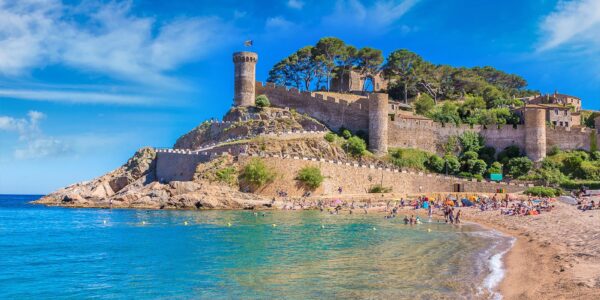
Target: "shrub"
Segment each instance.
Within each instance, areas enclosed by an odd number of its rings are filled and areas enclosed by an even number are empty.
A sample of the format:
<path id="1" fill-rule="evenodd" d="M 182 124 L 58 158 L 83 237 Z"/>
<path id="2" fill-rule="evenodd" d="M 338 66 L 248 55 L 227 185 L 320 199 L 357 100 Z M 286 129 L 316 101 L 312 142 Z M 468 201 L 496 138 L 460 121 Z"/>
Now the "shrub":
<path id="1" fill-rule="evenodd" d="M 570 175 L 576 177 L 580 177 L 581 175 L 581 166 L 584 160 L 583 160 L 581 156 L 575 155 L 571 155 L 573 156 L 569 156 L 562 161 L 563 165 L 561 169 L 562 172 L 568 175 Z"/>
<path id="2" fill-rule="evenodd" d="M 464 152 L 470 151 L 477 152 L 483 147 L 485 143 L 484 139 L 480 134 L 475 132 L 468 131 L 460 135 L 459 138 L 463 151 Z"/>
<path id="3" fill-rule="evenodd" d="M 250 184 L 256 187 L 261 187 L 268 183 L 273 181 L 275 177 L 275 173 L 265 165 L 263 161 L 257 158 L 250 161 L 243 169 L 240 175 L 241 179 Z"/>
<path id="4" fill-rule="evenodd" d="M 321 173 L 320 169 L 317 167 L 304 167 L 299 171 L 297 176 L 296 179 L 300 181 L 307 186 L 312 189 L 315 189 L 319 187 L 322 183 L 324 179 L 324 177 Z"/>
<path id="5" fill-rule="evenodd" d="M 560 183 L 560 186 L 565 189 L 576 190 L 580 189 L 584 186 L 588 188 L 589 189 L 600 189 L 600 181 L 584 181 L 580 180 L 576 181 L 572 180 L 564 180 L 564 181 Z"/>
<path id="6" fill-rule="evenodd" d="M 548 187 L 532 187 L 525 190 L 524 193 L 528 195 L 543 197 L 555 197 L 559 196 L 563 193 L 560 189 Z"/>
<path id="7" fill-rule="evenodd" d="M 471 151 L 467 151 L 462 154 L 461 159 L 464 162 L 471 160 L 473 160 L 478 159 L 478 155 L 477 152 Z"/>
<path id="8" fill-rule="evenodd" d="M 489 174 L 502 174 L 503 172 L 503 165 L 499 162 L 493 162 L 489 168 L 488 171 Z"/>
<path id="9" fill-rule="evenodd" d="M 495 156 L 496 152 L 495 148 L 487 146 L 482 148 L 481 148 L 479 152 L 479 158 L 483 160 L 488 164 L 492 164 L 495 160 Z"/>
<path id="10" fill-rule="evenodd" d="M 525 157 L 516 157 L 510 159 L 506 165 L 506 170 L 507 174 L 513 178 L 517 178 L 525 175 L 532 169 L 533 163 L 529 158 Z"/>
<path id="11" fill-rule="evenodd" d="M 497 158 L 497 160 L 501 162 L 502 164 L 506 165 L 511 158 L 513 158 L 521 156 L 521 151 L 519 147 L 514 145 L 512 145 L 505 148 L 505 149 L 498 153 Z"/>
<path id="12" fill-rule="evenodd" d="M 344 144 L 344 149 L 353 156 L 362 156 L 366 150 L 366 144 L 364 140 L 358 137 L 354 136 L 355 137 L 350 137 Z"/>
<path id="13" fill-rule="evenodd" d="M 408 168 L 420 170 L 426 170 L 426 165 L 431 155 L 427 152 L 421 150 L 415 149 L 397 149 L 390 151 L 390 159 L 393 164 L 399 167 L 404 168 Z"/>
<path id="14" fill-rule="evenodd" d="M 348 139 L 352 137 L 352 135 L 351 131 L 343 127 L 339 129 L 339 135 L 345 139 Z"/>
<path id="15" fill-rule="evenodd" d="M 422 94 L 415 100 L 414 105 L 416 114 L 424 115 L 432 109 L 434 108 L 435 104 L 434 100 L 427 94 Z"/>
<path id="16" fill-rule="evenodd" d="M 442 173 L 444 171 L 445 165 L 445 160 L 440 157 L 436 155 L 431 155 L 428 161 L 427 162 L 427 166 L 430 170 L 438 173 Z"/>
<path id="17" fill-rule="evenodd" d="M 452 155 L 447 155 L 444 157 L 445 165 L 445 171 L 449 174 L 455 174 L 459 172 L 460 170 L 460 165 L 459 159 Z"/>
<path id="18" fill-rule="evenodd" d="M 465 178 L 472 178 L 473 176 L 474 175 L 469 172 L 461 172 L 457 175 L 460 177 Z"/>
<path id="19" fill-rule="evenodd" d="M 235 178 L 236 169 L 233 167 L 226 167 L 216 171 L 215 175 L 218 181 L 223 182 L 228 184 L 232 184 L 234 182 Z"/>
<path id="20" fill-rule="evenodd" d="M 271 105 L 269 100 L 267 96 L 265 95 L 258 95 L 255 100 L 255 104 L 256 106 L 261 108 L 265 107 L 269 107 Z"/>
<path id="21" fill-rule="evenodd" d="M 330 143 L 335 141 L 336 135 L 330 132 L 329 132 L 327 133 L 326 133 L 324 137 L 326 141 L 330 142 Z"/>
<path id="22" fill-rule="evenodd" d="M 471 174 L 476 175 L 480 175 L 484 174 L 487 168 L 487 164 L 483 160 L 477 159 L 473 159 L 466 162 L 467 169 Z"/>
<path id="23" fill-rule="evenodd" d="M 547 151 L 547 155 L 550 156 L 554 156 L 560 153 L 561 152 L 559 147 L 555 145 L 553 146 Z"/>
<path id="24" fill-rule="evenodd" d="M 481 181 L 485 180 L 484 179 L 483 175 L 479 174 L 475 174 L 474 173 L 473 178 L 481 182 Z"/>
<path id="25" fill-rule="evenodd" d="M 386 187 L 379 184 L 377 184 L 369 188 L 369 193 L 388 193 L 392 191 L 392 188 L 390 187 Z"/>
<path id="26" fill-rule="evenodd" d="M 590 159 L 594 160 L 595 161 L 599 161 L 600 159 L 600 151 L 594 151 L 590 153 Z"/>

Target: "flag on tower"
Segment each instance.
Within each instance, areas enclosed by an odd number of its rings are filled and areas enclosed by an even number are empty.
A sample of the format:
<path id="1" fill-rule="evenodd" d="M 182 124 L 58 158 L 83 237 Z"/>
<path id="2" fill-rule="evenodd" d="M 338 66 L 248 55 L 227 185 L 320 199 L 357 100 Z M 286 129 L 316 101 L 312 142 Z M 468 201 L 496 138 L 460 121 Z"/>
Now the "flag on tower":
<path id="1" fill-rule="evenodd" d="M 253 46 L 253 41 L 251 40 L 247 40 L 244 42 L 244 46 L 249 47 Z"/>

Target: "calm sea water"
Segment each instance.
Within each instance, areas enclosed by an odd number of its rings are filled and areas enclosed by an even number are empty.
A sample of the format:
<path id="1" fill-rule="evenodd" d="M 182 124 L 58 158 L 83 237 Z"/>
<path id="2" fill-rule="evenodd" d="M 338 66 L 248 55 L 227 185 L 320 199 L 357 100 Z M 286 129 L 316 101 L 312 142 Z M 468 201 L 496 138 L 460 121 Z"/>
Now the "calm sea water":
<path id="1" fill-rule="evenodd" d="M 488 298 L 497 297 L 487 291 L 501 278 L 500 253 L 509 247 L 509 239 L 473 225 L 453 226 L 435 223 L 412 226 L 402 225 L 400 219 L 386 220 L 380 215 L 330 215 L 313 211 L 254 213 L 249 211 L 160 211 L 52 208 L 28 204 L 35 196 L 0 196 L 0 299 L 76 298 L 117 299 L 189 299 L 244 298 L 267 299 L 368 298 L 423 299 Z"/>

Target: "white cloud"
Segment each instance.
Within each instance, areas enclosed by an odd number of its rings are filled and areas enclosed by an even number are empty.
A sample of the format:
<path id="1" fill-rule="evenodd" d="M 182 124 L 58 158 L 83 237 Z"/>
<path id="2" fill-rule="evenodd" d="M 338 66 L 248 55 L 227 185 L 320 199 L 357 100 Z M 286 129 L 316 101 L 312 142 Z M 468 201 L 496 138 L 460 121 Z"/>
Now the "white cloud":
<path id="1" fill-rule="evenodd" d="M 130 81 L 166 85 L 176 84 L 166 74 L 181 65 L 201 58 L 229 41 L 228 34 L 233 30 L 230 25 L 215 17 L 183 18 L 161 24 L 151 17 L 142 17 L 134 15 L 131 11 L 131 2 L 110 2 L 106 4 L 99 2 L 86 2 L 77 6 L 67 5 L 57 0 L 26 0 L 12 1 L 0 0 L 0 74 L 15 76 L 21 75 L 35 68 L 53 64 L 62 64 L 79 69 L 91 71 Z"/>
<path id="2" fill-rule="evenodd" d="M 9 98 L 40 101 L 75 103 L 94 104 L 102 103 L 107 104 L 138 105 L 149 105 L 157 103 L 159 101 L 149 96 L 132 95 L 122 94 L 115 94 L 98 92 L 80 91 L 66 91 L 48 90 L 26 89 L 0 89 L 0 98 Z"/>
<path id="3" fill-rule="evenodd" d="M 600 45 L 600 1 L 596 0 L 582 0 L 578 1 L 560 1 L 557 5 L 554 11 L 544 18 L 540 26 L 543 36 L 537 51 L 544 51 L 553 49 L 562 46 L 567 46 L 570 48 L 579 47 L 586 44 L 592 43 L 596 46 Z"/>
<path id="4" fill-rule="evenodd" d="M 269 30 L 273 30 L 286 31 L 291 29 L 295 27 L 295 24 L 281 16 L 276 16 L 278 17 L 272 17 L 267 19 L 265 25 L 266 29 Z"/>
<path id="5" fill-rule="evenodd" d="M 304 1 L 300 0 L 288 0 L 287 5 L 289 7 L 294 9 L 301 10 L 304 6 Z"/>
<path id="6" fill-rule="evenodd" d="M 18 159 L 31 159 L 49 157 L 61 156 L 70 153 L 70 148 L 59 140 L 49 137 L 38 137 L 27 142 L 23 148 L 17 148 L 14 153 L 15 157 Z"/>
<path id="7" fill-rule="evenodd" d="M 366 30 L 375 31 L 387 30 L 397 21 L 419 2 L 419 0 L 411 0 L 389 1 L 380 0 L 369 6 L 364 5 L 360 0 L 337 0 L 333 14 L 325 17 L 324 20 L 325 25 L 336 27 L 362 28 Z"/>
<path id="8" fill-rule="evenodd" d="M 40 121 L 46 117 L 43 113 L 36 111 L 28 111 L 28 118 L 16 118 L 8 116 L 0 116 L 0 131 L 14 132 L 18 134 L 18 141 L 15 146 L 14 156 L 18 159 L 29 159 L 63 155 L 70 152 L 70 148 L 60 140 L 52 137 L 45 136 L 42 132 L 39 126 Z"/>

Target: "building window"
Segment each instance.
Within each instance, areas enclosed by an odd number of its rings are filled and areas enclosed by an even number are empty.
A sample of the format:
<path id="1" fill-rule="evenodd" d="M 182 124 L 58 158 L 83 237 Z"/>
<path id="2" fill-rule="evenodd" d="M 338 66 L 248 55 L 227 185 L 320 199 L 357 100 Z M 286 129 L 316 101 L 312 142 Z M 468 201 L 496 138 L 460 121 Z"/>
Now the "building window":
<path id="1" fill-rule="evenodd" d="M 569 127 L 569 123 L 567 122 L 565 122 L 565 127 Z"/>
<path id="2" fill-rule="evenodd" d="M 565 117 L 566 116 L 567 116 L 568 111 L 566 109 L 564 112 Z"/>
<path id="3" fill-rule="evenodd" d="M 562 128 L 563 125 L 563 122 L 561 121 L 560 120 L 559 124 Z"/>

